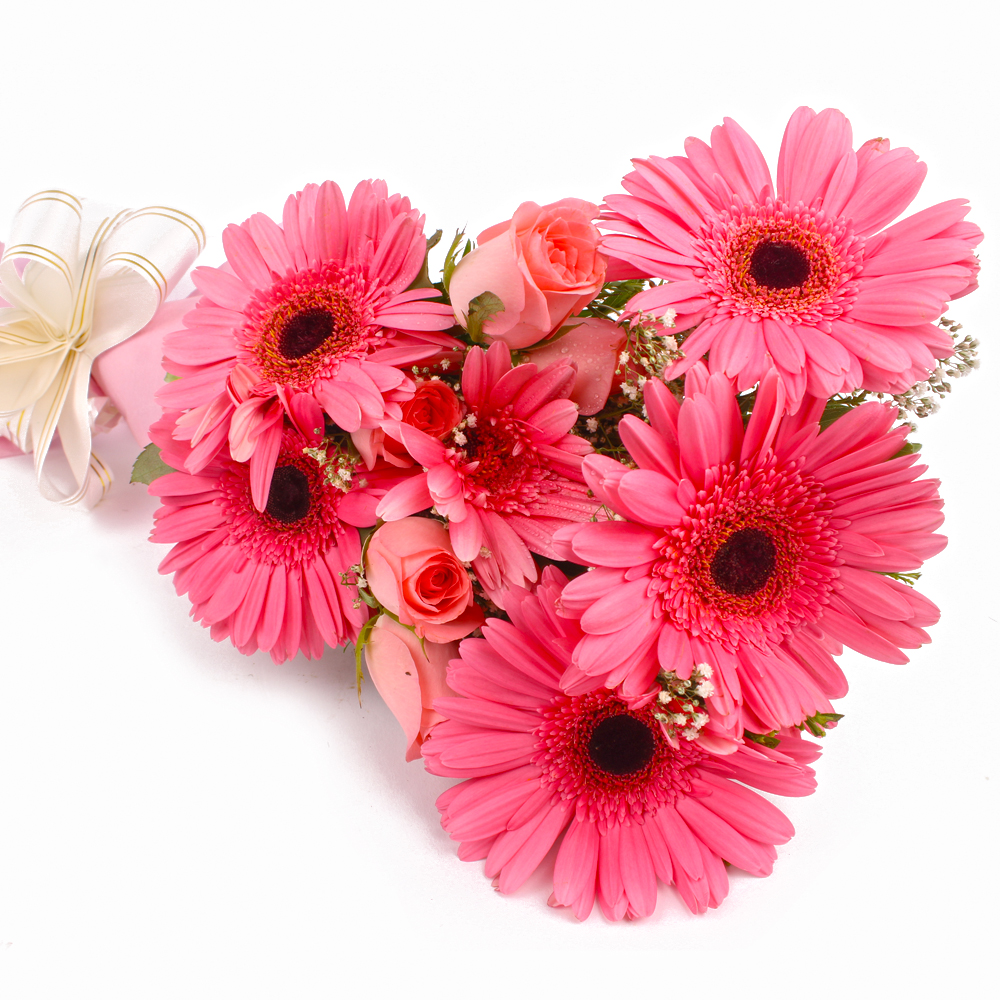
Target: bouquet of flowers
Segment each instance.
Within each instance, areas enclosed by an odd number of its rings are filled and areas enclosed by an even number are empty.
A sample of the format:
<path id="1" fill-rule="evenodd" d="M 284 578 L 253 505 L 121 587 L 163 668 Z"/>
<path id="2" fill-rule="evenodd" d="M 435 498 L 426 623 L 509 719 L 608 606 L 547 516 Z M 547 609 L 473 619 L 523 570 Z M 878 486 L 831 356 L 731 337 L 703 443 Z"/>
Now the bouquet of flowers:
<path id="1" fill-rule="evenodd" d="M 133 475 L 162 501 L 151 538 L 172 547 L 161 565 L 214 639 L 282 661 L 353 643 L 360 695 L 363 665 L 404 731 L 407 757 L 456 782 L 437 801 L 462 860 L 479 860 L 502 893 L 516 891 L 556 845 L 551 903 L 587 918 L 596 902 L 610 920 L 651 914 L 660 882 L 672 885 L 694 913 L 719 905 L 728 891 L 727 865 L 766 876 L 793 827 L 766 794 L 803 796 L 815 789 L 816 742 L 841 719 L 833 704 L 848 688 L 837 659 L 845 647 L 896 665 L 926 641 L 939 612 L 915 587 L 923 561 L 943 548 L 941 500 L 909 435 L 956 378 L 976 367 L 976 343 L 943 315 L 947 304 L 976 288 L 978 227 L 966 221 L 967 202 L 948 201 L 895 222 L 918 192 L 926 170 L 913 151 L 876 138 L 854 149 L 849 122 L 839 111 L 798 108 L 787 125 L 774 176 L 754 141 L 730 118 L 679 156 L 642 158 L 602 205 L 571 198 L 542 206 L 529 202 L 473 240 L 457 232 L 433 281 L 423 215 L 381 181 L 361 181 L 347 199 L 338 184 L 310 185 L 287 199 L 280 224 L 261 214 L 224 230 L 225 263 L 192 271 L 195 290 L 162 340 L 167 382 L 156 393 L 163 409 Z"/>

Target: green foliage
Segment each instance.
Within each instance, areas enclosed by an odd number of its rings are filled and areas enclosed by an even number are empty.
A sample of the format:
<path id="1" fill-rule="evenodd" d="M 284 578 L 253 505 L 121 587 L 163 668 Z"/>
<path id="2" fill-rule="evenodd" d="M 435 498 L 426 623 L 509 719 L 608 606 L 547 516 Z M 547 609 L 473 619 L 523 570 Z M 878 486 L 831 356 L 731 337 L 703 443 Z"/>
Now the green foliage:
<path id="1" fill-rule="evenodd" d="M 362 660 L 363 651 L 370 640 L 372 631 L 380 618 L 384 615 L 403 627 L 416 634 L 415 626 L 402 623 L 396 614 L 381 606 L 376 600 L 365 597 L 365 592 L 359 587 L 359 593 L 366 602 L 376 610 L 361 629 L 355 648 L 356 664 L 356 684 L 359 701 L 361 705 L 361 686 L 363 681 Z M 424 637 L 417 635 L 423 655 L 427 656 Z"/>
<path id="2" fill-rule="evenodd" d="M 579 315 L 586 317 L 596 317 L 612 319 L 616 319 L 632 297 L 647 288 L 649 283 L 644 279 L 631 279 L 627 280 L 606 282 L 598 294 Z"/>
<path id="3" fill-rule="evenodd" d="M 917 453 L 921 450 L 922 446 L 919 442 L 911 441 L 907 441 L 896 454 L 891 457 L 895 458 Z"/>
<path id="4" fill-rule="evenodd" d="M 364 625 L 361 630 L 355 647 L 356 661 L 356 687 L 358 696 L 359 706 L 361 703 L 361 691 L 363 680 L 362 658 L 364 649 L 370 639 L 373 628 L 379 616 L 375 614 Z"/>
<path id="5" fill-rule="evenodd" d="M 780 740 L 777 735 L 776 731 L 772 731 L 766 734 L 759 734 L 748 731 L 744 731 L 743 735 L 745 740 L 773 749 L 777 748 L 780 744 Z"/>
<path id="6" fill-rule="evenodd" d="M 168 383 L 178 380 L 182 377 L 180 376 L 168 373 L 164 377 L 164 381 Z"/>
<path id="7" fill-rule="evenodd" d="M 130 482 L 148 485 L 161 476 L 177 471 L 164 463 L 160 457 L 160 448 L 151 443 L 144 448 L 137 458 L 133 466 Z"/>
<path id="8" fill-rule="evenodd" d="M 806 718 L 797 728 L 803 730 L 807 728 L 812 735 L 819 738 L 825 737 L 827 729 L 833 728 L 844 716 L 837 713 L 817 713 L 812 716 Z"/>
<path id="9" fill-rule="evenodd" d="M 918 571 L 911 571 L 909 572 L 887 572 L 880 574 L 912 587 L 916 585 L 922 574 Z"/>
<path id="10" fill-rule="evenodd" d="M 483 324 L 505 310 L 502 300 L 488 289 L 470 301 L 466 327 L 470 340 L 474 343 L 483 343 L 484 335 L 482 330 Z"/>
<path id="11" fill-rule="evenodd" d="M 420 271 L 408 288 L 408 289 L 427 288 L 435 287 L 429 277 L 428 263 L 430 250 L 438 244 L 442 237 L 442 230 L 438 229 L 431 237 L 427 238 L 424 262 Z"/>
<path id="12" fill-rule="evenodd" d="M 464 230 L 459 230 L 456 234 L 446 254 L 442 274 L 442 289 L 448 295 L 452 274 L 460 259 L 473 250 L 471 240 L 466 240 L 462 249 L 462 241 L 465 234 Z"/>

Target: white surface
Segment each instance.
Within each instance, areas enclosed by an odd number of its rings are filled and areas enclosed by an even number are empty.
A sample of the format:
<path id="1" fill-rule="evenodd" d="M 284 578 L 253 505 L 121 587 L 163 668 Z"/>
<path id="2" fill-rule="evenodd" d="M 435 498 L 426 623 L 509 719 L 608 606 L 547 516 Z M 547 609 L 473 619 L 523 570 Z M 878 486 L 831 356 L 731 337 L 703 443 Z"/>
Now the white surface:
<path id="1" fill-rule="evenodd" d="M 949 548 L 929 564 L 920 588 L 943 608 L 943 620 L 907 668 L 846 658 L 852 688 L 841 727 L 827 738 L 817 795 L 784 803 L 799 832 L 766 881 L 735 875 L 729 901 L 703 918 L 690 917 L 667 889 L 656 917 L 612 926 L 596 913 L 585 925 L 546 907 L 544 877 L 509 898 L 492 892 L 479 864 L 462 864 L 438 823 L 433 799 L 448 783 L 403 762 L 403 737 L 369 683 L 360 709 L 344 654 L 278 666 L 212 642 L 155 567 L 166 550 L 145 541 L 155 502 L 126 479 L 136 448 L 122 428 L 99 446 L 119 477 L 111 497 L 90 516 L 63 511 L 38 497 L 26 458 L 0 461 L 0 994 L 6 998 L 270 997 L 492 995 L 503 985 L 519 996 L 581 996 L 642 986 L 660 995 L 965 996 L 983 984 L 996 934 L 997 531 L 996 322 L 997 144 L 990 30 L 977 4 L 741 4 L 692 15 L 671 4 L 504 4 L 491 14 L 477 4 L 251 4 L 238 7 L 174 1 L 168 4 L 20 4 L 4 11 L 4 151 L 0 182 L 0 237 L 22 198 L 49 185 L 126 204 L 170 204 L 199 216 L 212 237 L 203 264 L 221 261 L 221 228 L 261 209 L 277 217 L 285 196 L 307 182 L 381 176 L 428 214 L 428 229 L 481 228 L 508 217 L 519 202 L 615 192 L 631 156 L 680 153 L 686 134 L 705 137 L 724 114 L 737 118 L 775 162 L 783 122 L 798 103 L 842 108 L 860 141 L 879 134 L 919 151 L 931 170 L 916 207 L 967 196 L 984 230 L 984 287 L 950 313 L 984 341 L 982 366 L 918 432 L 947 502 Z"/>

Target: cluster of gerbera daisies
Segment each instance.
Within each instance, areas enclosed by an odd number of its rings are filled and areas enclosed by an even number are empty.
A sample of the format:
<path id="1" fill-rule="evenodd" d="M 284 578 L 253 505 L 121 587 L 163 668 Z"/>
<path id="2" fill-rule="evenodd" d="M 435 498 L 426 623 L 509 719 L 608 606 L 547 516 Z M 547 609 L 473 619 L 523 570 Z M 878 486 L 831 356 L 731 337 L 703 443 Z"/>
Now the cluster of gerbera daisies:
<path id="1" fill-rule="evenodd" d="M 348 201 L 332 182 L 290 196 L 280 224 L 260 214 L 224 232 L 226 264 L 193 271 L 198 294 L 180 329 L 166 339 L 164 415 L 151 432 L 162 465 L 149 490 L 163 499 L 152 538 L 174 546 L 162 565 L 215 639 L 280 660 L 352 643 L 407 736 L 407 760 L 422 756 L 432 773 L 462 779 L 438 798 L 444 827 L 504 893 L 516 890 L 556 846 L 551 902 L 586 918 L 596 901 L 609 919 L 650 915 L 661 883 L 672 884 L 693 912 L 718 905 L 728 892 L 727 865 L 765 876 L 793 828 L 779 809 L 752 790 L 803 796 L 814 789 L 815 742 L 840 718 L 831 702 L 848 690 L 837 660 L 845 645 L 882 662 L 905 663 L 939 613 L 914 587 L 921 563 L 945 545 L 937 480 L 925 478 L 906 420 L 974 364 L 975 344 L 942 317 L 946 304 L 976 287 L 978 227 L 964 221 L 966 202 L 945 202 L 890 225 L 918 193 L 925 169 L 912 151 L 877 138 L 856 149 L 842 113 L 799 108 L 786 128 L 775 180 L 754 141 L 731 119 L 677 157 L 641 159 L 602 207 L 574 199 L 522 206 L 473 242 L 456 235 L 437 283 L 429 277 L 423 216 L 379 181 L 359 183 Z"/>

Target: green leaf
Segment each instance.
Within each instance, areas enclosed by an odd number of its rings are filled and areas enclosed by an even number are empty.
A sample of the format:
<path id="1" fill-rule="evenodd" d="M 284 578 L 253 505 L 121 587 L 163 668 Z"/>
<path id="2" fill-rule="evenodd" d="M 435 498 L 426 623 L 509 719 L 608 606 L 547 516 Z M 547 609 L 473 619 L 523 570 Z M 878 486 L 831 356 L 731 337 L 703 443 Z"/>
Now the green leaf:
<path id="1" fill-rule="evenodd" d="M 361 689 L 364 678 L 363 676 L 362 661 L 363 651 L 369 640 L 373 629 L 378 619 L 379 615 L 374 615 L 365 623 L 360 632 L 356 645 L 356 685 L 359 703 L 361 705 Z"/>
<path id="2" fill-rule="evenodd" d="M 442 236 L 442 231 L 439 229 L 430 237 L 426 241 L 426 245 L 424 261 L 421 269 L 416 278 L 412 281 L 407 290 L 414 289 L 435 287 L 429 278 L 428 262 L 430 250 L 437 245 Z"/>
<path id="3" fill-rule="evenodd" d="M 169 373 L 164 376 L 164 381 L 168 383 L 174 381 L 178 380 L 182 377 L 180 376 Z"/>
<path id="4" fill-rule="evenodd" d="M 797 728 L 801 730 L 807 728 L 812 735 L 819 738 L 825 737 L 827 729 L 834 727 L 836 723 L 844 717 L 843 714 L 833 713 L 817 713 L 812 716 L 806 718 Z"/>
<path id="5" fill-rule="evenodd" d="M 647 288 L 647 279 L 629 279 L 621 281 L 613 281 L 605 283 L 601 290 L 579 315 L 583 317 L 596 317 L 616 319 L 630 299 Z"/>
<path id="6" fill-rule="evenodd" d="M 458 230 L 446 254 L 442 273 L 443 277 L 443 285 L 446 295 L 449 290 L 451 277 L 457 264 L 461 257 L 471 251 L 471 241 L 466 241 L 464 252 L 460 256 L 458 253 L 462 240 L 465 235 L 464 230 Z"/>
<path id="7" fill-rule="evenodd" d="M 902 457 L 911 454 L 915 454 L 921 450 L 922 446 L 919 442 L 913 441 L 907 441 L 901 448 L 892 458 Z"/>
<path id="8" fill-rule="evenodd" d="M 744 739 L 757 744 L 773 749 L 777 748 L 780 744 L 780 740 L 777 736 L 775 731 L 765 734 L 759 734 L 748 731 L 744 731 Z"/>
<path id="9" fill-rule="evenodd" d="M 378 600 L 366 589 L 359 587 L 358 590 L 358 595 L 363 602 L 370 607 L 375 608 L 380 608 L 381 606 Z"/>
<path id="10" fill-rule="evenodd" d="M 177 471 L 163 462 L 160 456 L 160 448 L 151 443 L 144 448 L 137 458 L 133 466 L 130 483 L 140 483 L 148 485 L 161 476 Z"/>
<path id="11" fill-rule="evenodd" d="M 483 343 L 485 335 L 482 330 L 483 324 L 505 310 L 502 300 L 488 289 L 470 301 L 466 328 L 472 343 Z"/>

